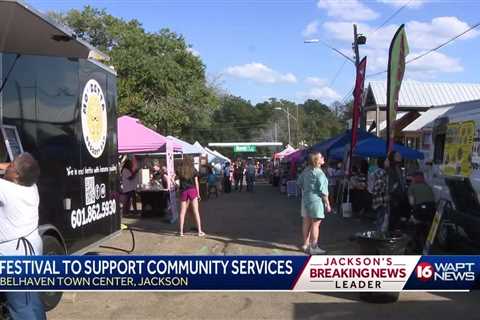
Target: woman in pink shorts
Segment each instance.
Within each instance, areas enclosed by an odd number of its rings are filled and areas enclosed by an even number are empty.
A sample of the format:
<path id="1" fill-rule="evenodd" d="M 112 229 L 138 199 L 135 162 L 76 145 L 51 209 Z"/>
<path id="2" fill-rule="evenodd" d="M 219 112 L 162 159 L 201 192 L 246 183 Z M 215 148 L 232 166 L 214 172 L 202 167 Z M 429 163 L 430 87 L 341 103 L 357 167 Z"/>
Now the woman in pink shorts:
<path id="1" fill-rule="evenodd" d="M 202 230 L 199 209 L 199 202 L 200 198 L 199 193 L 199 188 L 198 173 L 193 165 L 193 159 L 189 157 L 184 157 L 182 164 L 177 173 L 177 176 L 180 181 L 180 197 L 181 203 L 180 207 L 179 228 L 179 236 L 183 236 L 183 230 L 186 212 L 191 204 L 198 231 L 198 236 L 205 236 L 205 234 Z"/>

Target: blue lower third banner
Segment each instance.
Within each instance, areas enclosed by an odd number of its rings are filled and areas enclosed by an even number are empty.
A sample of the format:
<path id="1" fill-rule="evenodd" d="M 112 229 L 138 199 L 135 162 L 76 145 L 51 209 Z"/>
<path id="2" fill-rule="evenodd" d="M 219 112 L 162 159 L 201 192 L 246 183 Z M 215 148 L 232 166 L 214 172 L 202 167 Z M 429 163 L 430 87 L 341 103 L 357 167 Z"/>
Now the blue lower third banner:
<path id="1" fill-rule="evenodd" d="M 0 291 L 19 291 L 23 290 L 46 291 L 92 291 L 115 290 L 138 291 L 199 290 L 292 291 L 392 291 L 415 290 L 427 291 L 442 290 L 456 290 L 460 291 L 480 289 L 480 256 L 272 256 L 56 256 L 10 257 L 0 257 Z"/>

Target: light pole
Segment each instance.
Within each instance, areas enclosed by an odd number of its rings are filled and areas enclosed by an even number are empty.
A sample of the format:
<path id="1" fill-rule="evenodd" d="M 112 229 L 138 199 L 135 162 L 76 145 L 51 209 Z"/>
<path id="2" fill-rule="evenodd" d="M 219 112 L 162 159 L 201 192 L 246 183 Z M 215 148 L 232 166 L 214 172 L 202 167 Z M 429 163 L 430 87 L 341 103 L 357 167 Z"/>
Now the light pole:
<path id="1" fill-rule="evenodd" d="M 354 64 L 355 68 L 356 74 L 358 73 L 358 68 L 360 61 L 359 50 L 358 46 L 366 44 L 367 38 L 363 35 L 357 33 L 357 25 L 353 24 L 354 37 L 352 47 L 355 56 L 355 60 L 349 57 L 339 50 L 333 47 L 324 41 L 320 39 L 316 39 L 304 40 L 304 43 L 320 43 L 325 46 L 339 54 L 345 58 L 349 61 Z M 361 116 L 360 125 L 361 129 L 365 130 L 366 124 L 366 113 L 363 107 L 361 111 Z M 355 96 L 355 89 L 353 93 Z"/>
<path id="2" fill-rule="evenodd" d="M 304 43 L 319 43 L 329 48 L 342 56 L 355 65 L 355 61 L 350 57 L 345 54 L 339 50 L 331 46 L 327 43 L 326 42 L 321 40 L 322 39 L 307 39 L 309 40 L 304 40 Z"/>
<path id="3" fill-rule="evenodd" d="M 285 110 L 280 107 L 275 107 L 274 110 L 280 110 L 286 113 L 287 114 L 287 118 L 288 134 L 288 142 L 290 146 L 291 144 L 291 139 L 290 122 L 290 117 L 292 117 L 297 123 L 297 127 L 298 125 L 298 119 L 289 113 L 289 108 L 287 104 L 287 110 Z"/>

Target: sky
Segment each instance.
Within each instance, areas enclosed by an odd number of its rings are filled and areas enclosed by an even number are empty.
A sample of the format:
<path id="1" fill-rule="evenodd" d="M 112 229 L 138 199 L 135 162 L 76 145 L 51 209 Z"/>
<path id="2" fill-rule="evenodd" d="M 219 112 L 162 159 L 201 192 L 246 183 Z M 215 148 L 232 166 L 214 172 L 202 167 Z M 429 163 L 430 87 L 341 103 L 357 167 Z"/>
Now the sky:
<path id="1" fill-rule="evenodd" d="M 198 54 L 205 64 L 208 78 L 229 93 L 257 103 L 272 97 L 300 102 L 312 97 L 328 104 L 349 99 L 354 83 L 355 69 L 351 62 L 325 45 L 335 48 L 352 58 L 353 23 L 357 24 L 359 32 L 367 37 L 367 44 L 360 46 L 360 57 L 367 56 L 367 81 L 385 80 L 390 40 L 399 26 L 405 24 L 410 49 L 409 60 L 441 44 L 479 22 L 480 0 L 443 1 L 411 0 L 237 0 L 106 0 L 85 1 L 74 0 L 28 0 L 29 4 L 41 11 L 67 11 L 71 9 L 80 9 L 87 5 L 107 10 L 112 15 L 126 19 L 138 19 L 147 31 L 154 32 L 164 28 L 168 28 L 184 36 L 194 54 Z M 478 54 L 480 50 L 480 26 L 444 47 L 414 62 L 407 64 L 405 79 L 419 81 L 477 83 L 479 71 Z M 304 43 L 309 39 L 320 39 L 324 43 Z"/>

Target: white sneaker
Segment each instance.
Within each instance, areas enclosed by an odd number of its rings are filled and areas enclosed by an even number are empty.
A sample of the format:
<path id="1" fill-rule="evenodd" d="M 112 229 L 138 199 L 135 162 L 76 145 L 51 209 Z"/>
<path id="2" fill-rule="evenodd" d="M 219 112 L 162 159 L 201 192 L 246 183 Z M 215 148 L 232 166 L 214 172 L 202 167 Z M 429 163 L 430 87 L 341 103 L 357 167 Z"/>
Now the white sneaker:
<path id="1" fill-rule="evenodd" d="M 319 246 L 314 247 L 310 246 L 309 251 L 310 255 L 322 255 L 326 253 L 326 251 L 318 247 Z"/>

